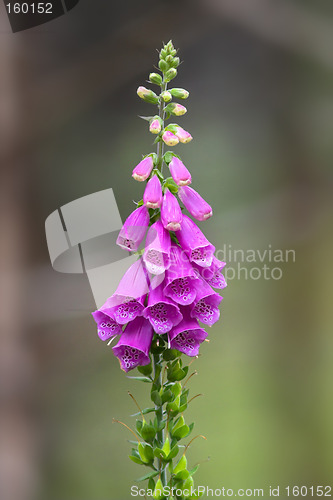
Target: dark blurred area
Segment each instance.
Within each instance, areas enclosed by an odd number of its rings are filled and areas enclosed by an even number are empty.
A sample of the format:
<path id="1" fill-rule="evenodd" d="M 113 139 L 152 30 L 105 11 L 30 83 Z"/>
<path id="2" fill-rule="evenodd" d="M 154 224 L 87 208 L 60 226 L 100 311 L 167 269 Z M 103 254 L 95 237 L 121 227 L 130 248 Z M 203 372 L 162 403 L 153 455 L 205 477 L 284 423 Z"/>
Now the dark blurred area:
<path id="1" fill-rule="evenodd" d="M 96 308 L 86 275 L 59 274 L 52 269 L 46 245 L 44 225 L 46 217 L 65 203 L 112 186 L 123 220 L 142 196 L 142 185 L 131 180 L 131 171 L 143 154 L 154 150 L 153 141 L 139 115 L 155 113 L 135 95 L 137 87 L 144 84 L 158 59 L 156 49 L 172 38 L 182 60 L 175 86 L 189 89 L 188 114 L 179 121 L 195 139 L 177 150 L 192 174 L 193 185 L 214 208 L 214 217 L 200 226 L 219 249 L 226 245 L 236 249 L 294 249 L 296 259 L 282 264 L 282 279 L 232 279 L 223 294 L 221 321 L 208 332 L 211 339 L 193 365 L 200 374 L 191 381 L 191 394 L 204 393 L 204 398 L 194 400 L 188 412 L 198 434 L 206 434 L 207 441 L 197 440 L 191 447 L 191 463 L 203 462 L 195 478 L 196 484 L 234 488 L 259 488 L 332 484 L 333 450 L 332 224 L 333 220 L 332 172 L 333 152 L 333 9 L 332 0 L 159 0 L 114 2 L 81 0 L 68 14 L 40 27 L 12 34 L 4 6 L 0 3 L 0 228 L 0 500 L 117 500 L 130 498 L 130 485 L 145 472 L 128 460 L 130 435 L 111 421 L 113 416 L 131 425 L 136 410 L 126 392 L 130 390 L 143 407 L 147 402 L 146 386 L 125 377 L 107 345 L 99 341 L 90 312 Z"/>

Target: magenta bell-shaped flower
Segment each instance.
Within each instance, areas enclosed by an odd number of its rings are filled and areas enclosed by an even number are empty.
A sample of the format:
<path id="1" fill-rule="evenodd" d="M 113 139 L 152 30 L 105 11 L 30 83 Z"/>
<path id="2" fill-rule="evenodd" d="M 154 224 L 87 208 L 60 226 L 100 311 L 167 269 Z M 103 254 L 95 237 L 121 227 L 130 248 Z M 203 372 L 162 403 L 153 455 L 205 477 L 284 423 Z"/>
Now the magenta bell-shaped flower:
<path id="1" fill-rule="evenodd" d="M 150 322 L 141 316 L 135 319 L 127 325 L 117 344 L 112 349 L 114 354 L 119 360 L 121 368 L 123 371 L 127 372 L 139 366 L 143 366 L 150 363 L 149 352 L 154 332 Z"/>
<path id="2" fill-rule="evenodd" d="M 171 175 L 173 179 L 178 186 L 185 186 L 191 183 L 192 179 L 191 180 L 191 175 L 190 173 L 181 160 L 175 156 L 174 156 L 169 164 L 169 167 Z"/>
<path id="3" fill-rule="evenodd" d="M 204 281 L 204 280 L 200 279 L 195 282 L 196 292 L 196 297 L 195 302 L 191 306 L 191 316 L 197 319 L 206 325 L 211 326 L 219 320 L 220 314 L 218 307 L 222 299 L 222 297 L 217 293 Z"/>
<path id="4" fill-rule="evenodd" d="M 161 220 L 163 225 L 167 230 L 172 231 L 178 231 L 181 227 L 183 216 L 178 202 L 175 196 L 167 189 L 166 190 L 163 199 L 161 209 Z"/>
<path id="5" fill-rule="evenodd" d="M 178 195 L 185 207 L 191 215 L 195 218 L 200 221 L 204 221 L 212 216 L 212 209 L 210 205 L 192 188 L 188 186 L 184 186 L 179 188 Z"/>
<path id="6" fill-rule="evenodd" d="M 182 315 L 179 310 L 179 307 L 172 300 L 165 296 L 164 291 L 165 283 L 158 284 L 156 280 L 152 280 L 148 296 L 148 305 L 142 315 L 149 320 L 155 332 L 159 334 L 163 334 L 171 330 L 171 328 L 177 325 L 182 319 Z"/>
<path id="7" fill-rule="evenodd" d="M 171 349 L 176 349 L 189 356 L 198 356 L 200 344 L 204 341 L 207 336 L 207 334 L 203 328 L 201 328 L 197 320 L 191 317 L 187 307 L 182 307 L 181 312 L 183 315 L 183 320 L 168 333 L 169 344 Z"/>
<path id="8" fill-rule="evenodd" d="M 144 205 L 148 207 L 153 209 L 161 207 L 163 197 L 161 184 L 159 179 L 157 175 L 153 175 L 153 177 L 149 180 L 147 184 L 144 192 L 143 199 Z"/>
<path id="9" fill-rule="evenodd" d="M 187 257 L 180 247 L 173 242 L 170 252 L 170 267 L 166 272 L 164 292 L 166 296 L 170 297 L 172 300 L 181 305 L 189 305 L 194 301 L 196 294 L 195 282 L 198 278 Z"/>
<path id="10" fill-rule="evenodd" d="M 143 257 L 147 270 L 152 274 L 159 275 L 169 268 L 170 264 L 169 259 L 171 243 L 170 233 L 163 227 L 161 220 L 159 220 L 152 224 L 148 231 L 146 239 Z"/>
<path id="11" fill-rule="evenodd" d="M 99 310 L 92 313 L 92 315 L 97 325 L 97 329 L 99 338 L 104 341 L 114 338 L 116 336 L 121 334 L 122 330 L 119 324 L 112 318 Z"/>
<path id="12" fill-rule="evenodd" d="M 114 294 L 108 298 L 104 305 L 99 310 L 103 313 L 113 318 L 118 324 L 123 325 L 130 321 L 134 320 L 138 316 L 142 315 L 144 307 L 144 303 L 148 290 L 149 280 L 142 258 L 139 258 L 126 272 L 122 278 Z"/>
<path id="13" fill-rule="evenodd" d="M 147 207 L 143 205 L 132 212 L 126 220 L 121 230 L 120 231 L 116 243 L 122 248 L 131 251 L 137 251 L 146 233 L 149 223 L 150 219 L 149 214 Z"/>
<path id="14" fill-rule="evenodd" d="M 204 268 L 195 264 L 193 264 L 195 268 L 199 274 L 210 286 L 214 288 L 221 289 L 225 288 L 227 285 L 226 281 L 222 273 L 222 270 L 226 264 L 225 262 L 218 260 L 214 255 L 211 266 Z"/>
<path id="15" fill-rule="evenodd" d="M 133 169 L 132 176 L 135 180 L 140 181 L 144 181 L 149 177 L 154 166 L 153 160 L 152 156 L 149 156 L 145 158 Z"/>
<path id="16" fill-rule="evenodd" d="M 176 235 L 181 246 L 188 256 L 190 261 L 202 267 L 209 267 L 211 264 L 213 259 L 213 255 L 215 251 L 215 247 L 209 242 L 201 231 L 191 219 L 184 214 L 181 229 Z"/>

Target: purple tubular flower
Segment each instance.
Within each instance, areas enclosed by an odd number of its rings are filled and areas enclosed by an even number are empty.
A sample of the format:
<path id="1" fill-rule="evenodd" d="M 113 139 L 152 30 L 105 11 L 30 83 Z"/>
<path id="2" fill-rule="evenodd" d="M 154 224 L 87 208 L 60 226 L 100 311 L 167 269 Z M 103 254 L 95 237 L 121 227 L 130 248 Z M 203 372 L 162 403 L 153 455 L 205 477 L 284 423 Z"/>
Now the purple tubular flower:
<path id="1" fill-rule="evenodd" d="M 94 312 L 93 311 L 92 315 L 94 319 L 97 324 L 98 335 L 101 340 L 105 341 L 113 338 L 116 336 L 121 334 L 122 330 L 118 323 L 112 318 L 102 312 L 102 311 L 98 310 Z"/>
<path id="2" fill-rule="evenodd" d="M 178 231 L 181 227 L 183 216 L 178 202 L 175 196 L 167 189 L 166 190 L 163 199 L 161 209 L 161 220 L 163 225 L 167 230 L 172 231 Z"/>
<path id="3" fill-rule="evenodd" d="M 135 180 L 140 181 L 145 181 L 150 175 L 154 165 L 152 156 L 147 156 L 149 157 L 144 158 L 133 170 L 132 176 Z"/>
<path id="4" fill-rule="evenodd" d="M 213 259 L 213 255 L 215 251 L 215 247 L 209 242 L 201 231 L 191 219 L 184 214 L 181 229 L 177 234 L 178 241 L 188 256 L 190 261 L 202 267 L 209 267 L 211 264 Z"/>
<path id="5" fill-rule="evenodd" d="M 151 324 L 144 317 L 138 317 L 127 325 L 117 344 L 112 348 L 113 352 L 120 362 L 121 369 L 127 372 L 135 368 L 140 365 L 141 366 L 146 365 L 150 363 L 149 352 L 153 335 L 153 330 Z"/>
<path id="6" fill-rule="evenodd" d="M 178 306 L 164 294 L 164 289 L 165 283 L 163 282 L 156 287 L 153 279 L 148 296 L 148 305 L 142 315 L 149 320 L 155 332 L 159 334 L 163 334 L 171 330 L 175 326 L 179 324 L 182 319 L 182 315 L 179 310 Z"/>
<path id="7" fill-rule="evenodd" d="M 192 188 L 188 186 L 184 186 L 179 188 L 178 195 L 185 207 L 193 217 L 202 222 L 212 216 L 212 209 L 210 205 Z"/>
<path id="8" fill-rule="evenodd" d="M 161 207 L 163 197 L 161 183 L 157 176 L 158 175 L 154 175 L 148 182 L 145 189 L 143 197 L 143 202 L 146 207 L 155 209 Z"/>
<path id="9" fill-rule="evenodd" d="M 117 243 L 120 247 L 130 251 L 137 251 L 144 237 L 149 224 L 150 219 L 149 214 L 147 207 L 143 205 L 144 206 L 139 207 L 132 212 L 126 220 L 122 228 L 119 233 L 117 240 Z"/>
<path id="10" fill-rule="evenodd" d="M 166 273 L 164 292 L 166 296 L 170 297 L 172 300 L 181 305 L 188 305 L 192 303 L 196 296 L 196 289 L 194 283 L 198 278 L 187 257 L 178 245 L 172 243 L 170 254 L 170 266 Z"/>
<path id="11" fill-rule="evenodd" d="M 163 273 L 170 265 L 169 259 L 171 242 L 170 234 L 163 226 L 161 219 L 152 224 L 148 231 L 147 235 L 143 257 L 147 270 L 152 274 L 158 275 Z"/>
<path id="12" fill-rule="evenodd" d="M 174 156 L 169 164 L 170 173 L 171 173 L 173 179 L 178 186 L 185 186 L 191 183 L 192 179 L 191 178 L 191 174 L 180 159 Z"/>
<path id="13" fill-rule="evenodd" d="M 193 318 L 191 318 L 188 312 L 188 308 L 182 308 L 181 311 L 183 315 L 183 320 L 168 333 L 169 344 L 171 349 L 176 349 L 189 356 L 198 356 L 200 344 L 204 341 L 207 336 L 207 334 L 203 328 L 201 328 L 197 320 Z"/>
<path id="14" fill-rule="evenodd" d="M 217 293 L 203 280 L 199 279 L 196 283 L 196 296 L 195 303 L 192 304 L 191 311 L 191 316 L 208 325 L 211 326 L 219 320 L 220 314 L 218 307 L 222 299 L 222 297 Z"/>
<path id="15" fill-rule="evenodd" d="M 225 262 L 218 260 L 214 255 L 211 267 L 203 268 L 194 264 L 195 269 L 199 272 L 200 276 L 211 286 L 214 288 L 221 289 L 225 288 L 227 285 L 226 281 L 222 273 L 222 269 L 226 264 Z"/>
<path id="16" fill-rule="evenodd" d="M 127 270 L 120 282 L 114 294 L 108 298 L 104 305 L 99 309 L 104 313 L 113 318 L 118 324 L 123 325 L 130 321 L 133 321 L 137 316 L 141 316 L 144 308 L 144 303 L 148 290 L 148 278 L 146 270 L 145 270 L 142 258 L 140 258 Z"/>

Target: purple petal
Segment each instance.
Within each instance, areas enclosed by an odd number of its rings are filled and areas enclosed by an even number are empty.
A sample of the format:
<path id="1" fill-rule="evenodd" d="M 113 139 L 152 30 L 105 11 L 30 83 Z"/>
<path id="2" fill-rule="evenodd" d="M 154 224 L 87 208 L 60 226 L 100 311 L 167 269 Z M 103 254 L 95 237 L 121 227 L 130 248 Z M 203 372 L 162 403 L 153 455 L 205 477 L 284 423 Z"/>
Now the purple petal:
<path id="1" fill-rule="evenodd" d="M 143 314 L 150 322 L 156 333 L 163 334 L 168 332 L 182 320 L 182 314 L 181 314 L 178 306 L 164 294 L 165 283 L 163 282 L 154 288 L 154 281 L 153 279 L 148 297 L 148 305 L 144 311 Z"/>
<path id="2" fill-rule="evenodd" d="M 171 247 L 170 256 L 170 266 L 166 273 L 164 293 L 174 301 L 181 305 L 189 305 L 194 301 L 196 294 L 194 283 L 197 278 L 197 276 L 186 256 L 179 246 L 173 243 Z"/>
<path id="3" fill-rule="evenodd" d="M 222 297 L 217 293 L 203 280 L 199 278 L 195 284 L 197 293 L 195 301 L 191 307 L 191 316 L 210 326 L 211 326 L 218 320 L 220 316 L 220 312 L 218 307 L 222 299 Z"/>
<path id="4" fill-rule="evenodd" d="M 175 327 L 170 331 L 168 335 L 170 348 L 179 350 L 181 352 L 189 356 L 198 356 L 200 344 L 204 341 L 208 334 L 200 326 L 197 320 L 190 317 L 188 310 L 188 308 L 182 308 L 181 311 L 183 315 L 183 320 Z"/>
<path id="5" fill-rule="evenodd" d="M 193 264 L 195 269 L 197 270 L 200 275 L 208 284 L 214 288 L 222 289 L 228 286 L 222 273 L 222 269 L 226 264 L 225 262 L 218 260 L 214 255 L 212 263 L 210 267 L 204 268 L 195 264 Z"/>
<path id="6" fill-rule="evenodd" d="M 148 278 L 146 270 L 145 270 L 142 258 L 140 258 L 127 270 L 120 282 L 116 291 L 105 303 L 100 309 L 102 312 L 111 316 L 121 325 L 133 320 L 143 312 L 145 299 L 148 292 Z"/>
<path id="7" fill-rule="evenodd" d="M 175 196 L 167 189 L 166 190 L 163 199 L 161 209 L 161 220 L 163 225 L 167 230 L 172 231 L 177 231 L 180 229 L 183 217 L 179 204 Z"/>
<path id="8" fill-rule="evenodd" d="M 150 219 L 149 214 L 147 207 L 143 205 L 132 212 L 126 220 L 121 230 L 120 231 L 117 239 L 117 243 L 120 247 L 130 251 L 137 251 L 144 237 L 148 227 Z"/>
<path id="9" fill-rule="evenodd" d="M 212 216 L 212 209 L 210 205 L 192 188 L 188 186 L 184 186 L 179 188 L 178 195 L 185 207 L 193 217 L 202 222 Z"/>
<path id="10" fill-rule="evenodd" d="M 191 174 L 181 160 L 175 156 L 174 156 L 169 164 L 169 167 L 171 175 L 173 179 L 178 186 L 182 186 L 187 185 L 191 183 Z"/>
<path id="11" fill-rule="evenodd" d="M 97 328 L 98 334 L 101 340 L 105 341 L 115 337 L 116 336 L 121 334 L 122 330 L 119 324 L 112 318 L 101 311 L 98 310 L 94 312 L 93 311 L 92 315 L 97 324 Z"/>
<path id="12" fill-rule="evenodd" d="M 162 197 L 163 199 L 161 183 L 157 175 L 153 175 L 153 176 L 148 182 L 145 189 L 143 197 L 143 201 L 145 206 L 155 209 L 160 207 L 162 203 Z"/>
<path id="13" fill-rule="evenodd" d="M 141 316 L 135 319 L 127 325 L 117 344 L 112 349 L 114 354 L 119 358 L 121 369 L 127 372 L 135 368 L 140 365 L 141 366 L 146 365 L 150 363 L 149 352 L 153 335 L 153 329 L 149 322 Z"/>
<path id="14" fill-rule="evenodd" d="M 144 255 L 143 256 L 144 261 L 149 272 L 153 274 L 162 274 L 170 265 L 169 258 L 171 241 L 169 232 L 163 227 L 161 220 L 158 220 L 149 228 L 146 239 Z"/>
<path id="15" fill-rule="evenodd" d="M 211 265 L 215 248 L 207 239 L 197 226 L 190 218 L 183 214 L 183 219 L 181 228 L 176 235 L 181 246 L 188 255 L 190 261 L 195 263 L 200 266 L 204 267 L 208 267 Z"/>

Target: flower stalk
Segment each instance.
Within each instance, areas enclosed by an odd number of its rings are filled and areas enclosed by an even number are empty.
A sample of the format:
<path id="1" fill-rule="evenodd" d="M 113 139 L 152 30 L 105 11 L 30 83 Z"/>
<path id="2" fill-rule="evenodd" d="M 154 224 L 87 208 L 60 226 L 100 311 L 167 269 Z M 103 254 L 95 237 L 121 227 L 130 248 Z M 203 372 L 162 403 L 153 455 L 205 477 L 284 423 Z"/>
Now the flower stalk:
<path id="1" fill-rule="evenodd" d="M 225 282 L 221 270 L 225 264 L 214 257 L 215 248 L 191 219 L 181 211 L 185 209 L 196 219 L 203 221 L 212 216 L 211 206 L 189 185 L 192 181 L 191 174 L 179 157 L 172 151 L 164 152 L 164 144 L 175 147 L 178 143 L 187 144 L 192 140 L 191 134 L 175 123 L 164 124 L 171 117 L 180 117 L 188 111 L 182 104 L 173 102 L 173 99 L 188 99 L 189 91 L 179 88 L 168 88 L 168 84 L 176 77 L 180 60 L 171 40 L 161 49 L 158 66 L 161 74 L 154 72 L 149 75 L 149 81 L 160 87 L 160 95 L 140 85 L 137 95 L 146 103 L 158 106 L 157 114 L 141 118 L 149 122 L 149 132 L 155 136 L 156 151 L 145 156 L 134 168 L 132 175 L 136 181 L 147 182 L 142 199 L 127 219 L 118 236 L 117 244 L 130 252 L 138 252 L 139 258 L 126 272 L 114 293 L 99 310 L 93 313 L 100 339 L 107 340 L 119 336 L 118 343 L 111 348 L 125 373 L 137 367 L 140 376 L 129 377 L 150 385 L 151 406 L 142 410 L 134 396 L 129 393 L 138 409 L 134 431 L 120 421 L 116 420 L 132 432 L 136 439 L 129 458 L 135 463 L 148 468 L 148 472 L 137 481 L 148 481 L 147 495 L 157 500 L 180 500 L 197 499 L 200 495 L 193 493 L 193 476 L 199 466 L 189 469 L 186 454 L 190 445 L 199 435 L 187 442 L 195 424 L 186 424 L 184 414 L 189 404 L 202 394 L 197 394 L 189 398 L 190 390 L 187 386 L 196 371 L 188 376 L 189 367 L 198 355 L 200 347 L 208 335 L 204 328 L 213 325 L 219 318 L 218 306 L 223 298 L 212 288 L 224 288 Z M 170 177 L 164 178 L 163 171 L 164 164 L 170 172 Z M 186 365 L 183 361 L 183 354 L 193 359 Z M 145 249 L 139 248 L 146 234 Z"/>

